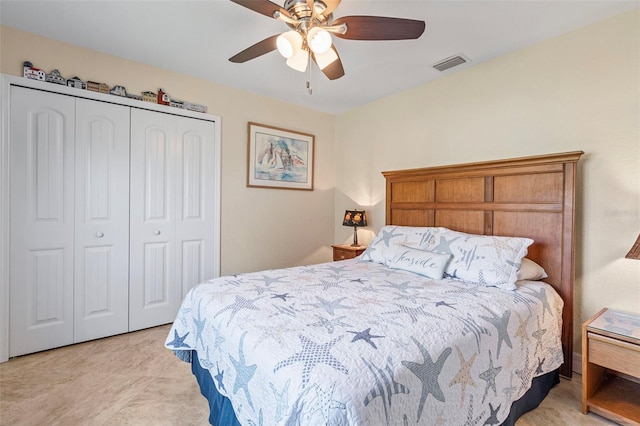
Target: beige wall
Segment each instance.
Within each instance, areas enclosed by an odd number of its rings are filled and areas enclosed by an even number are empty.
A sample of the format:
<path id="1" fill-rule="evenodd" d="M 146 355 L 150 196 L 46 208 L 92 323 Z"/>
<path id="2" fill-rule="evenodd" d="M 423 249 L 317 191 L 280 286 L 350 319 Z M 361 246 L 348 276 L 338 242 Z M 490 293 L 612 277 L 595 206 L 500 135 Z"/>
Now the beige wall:
<path id="1" fill-rule="evenodd" d="M 357 204 L 369 210 L 370 229 L 377 231 L 384 223 L 384 180 L 380 171 L 579 150 L 586 152 L 579 164 L 579 177 L 577 223 L 575 318 L 576 342 L 579 342 L 579 324 L 604 306 L 640 312 L 640 261 L 623 259 L 640 231 L 640 8 L 630 12 L 473 67 L 419 87 L 367 105 L 339 116 L 336 125 L 336 142 L 341 154 L 337 156 L 336 217 L 348 206 Z M 336 224 L 336 239 L 349 239 L 349 232 Z"/>
<path id="2" fill-rule="evenodd" d="M 333 212 L 335 177 L 334 140 L 335 116 L 295 106 L 231 88 L 51 40 L 5 27 L 1 27 L 0 40 L 0 72 L 12 75 L 22 75 L 22 64 L 25 59 L 47 72 L 56 67 L 66 77 L 77 75 L 83 79 L 104 82 L 110 85 L 121 84 L 133 93 L 149 90 L 156 91 L 159 86 L 176 98 L 207 105 L 209 112 L 222 117 L 222 145 L 221 274 L 229 274 L 328 261 L 331 257 L 334 223 Z M 315 191 L 310 191 L 246 188 L 247 142 L 247 125 L 249 121 L 295 130 L 315 135 Z"/>

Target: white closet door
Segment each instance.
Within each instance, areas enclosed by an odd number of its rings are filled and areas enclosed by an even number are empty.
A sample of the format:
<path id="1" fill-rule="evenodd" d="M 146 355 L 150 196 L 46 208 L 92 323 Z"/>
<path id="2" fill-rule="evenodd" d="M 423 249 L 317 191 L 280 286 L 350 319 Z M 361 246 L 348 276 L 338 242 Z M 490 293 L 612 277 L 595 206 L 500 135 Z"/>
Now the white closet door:
<path id="1" fill-rule="evenodd" d="M 181 118 L 177 120 L 177 136 L 176 205 L 176 229 L 177 271 L 182 299 L 192 287 L 201 282 L 214 277 L 214 260 L 216 255 L 214 245 L 214 221 L 215 177 L 214 154 L 215 123 L 206 121 Z"/>
<path id="2" fill-rule="evenodd" d="M 173 322 L 181 300 L 181 288 L 176 285 L 175 206 L 176 116 L 136 109 L 131 110 L 131 175 L 130 253 L 130 304 L 129 325 L 130 331 Z"/>
<path id="3" fill-rule="evenodd" d="M 123 106 L 82 99 L 77 99 L 76 123 L 75 232 L 75 284 L 74 341 L 79 342 L 126 332 L 128 327 L 129 270 L 129 154 L 130 108 Z"/>
<path id="4" fill-rule="evenodd" d="M 10 182 L 10 295 L 9 357 L 73 343 L 74 169 L 74 132 L 75 98 L 12 86 L 11 91 Z"/>

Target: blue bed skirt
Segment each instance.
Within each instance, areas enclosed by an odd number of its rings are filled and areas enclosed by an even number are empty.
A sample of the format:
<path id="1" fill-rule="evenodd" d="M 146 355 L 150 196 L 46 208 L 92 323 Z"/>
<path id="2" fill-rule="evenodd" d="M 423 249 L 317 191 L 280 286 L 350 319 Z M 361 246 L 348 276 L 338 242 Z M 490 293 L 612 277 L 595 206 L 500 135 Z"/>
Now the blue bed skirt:
<path id="1" fill-rule="evenodd" d="M 191 363 L 192 372 L 196 378 L 203 396 L 208 400 L 210 409 L 209 424 L 217 426 L 241 426 L 236 417 L 229 399 L 219 393 L 208 370 L 202 367 L 199 362 L 196 352 L 192 350 Z"/>
<path id="2" fill-rule="evenodd" d="M 200 365 L 197 354 L 193 350 L 191 360 L 192 371 L 198 382 L 202 395 L 208 400 L 210 408 L 209 424 L 217 426 L 241 426 L 236 417 L 231 404 L 229 400 L 218 392 L 209 371 Z M 537 407 L 547 395 L 552 388 L 559 383 L 559 369 L 533 379 L 531 388 L 518 400 L 513 403 L 511 409 L 509 416 L 502 424 L 502 426 L 513 426 L 518 418 Z"/>

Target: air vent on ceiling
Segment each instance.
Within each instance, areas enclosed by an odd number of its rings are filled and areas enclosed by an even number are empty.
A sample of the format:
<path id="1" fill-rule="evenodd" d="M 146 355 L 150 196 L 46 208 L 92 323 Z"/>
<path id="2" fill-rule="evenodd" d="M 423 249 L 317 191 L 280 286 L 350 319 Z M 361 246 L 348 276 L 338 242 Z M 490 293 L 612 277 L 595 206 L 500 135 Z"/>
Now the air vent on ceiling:
<path id="1" fill-rule="evenodd" d="M 433 69 L 434 68 L 440 71 L 444 71 L 451 68 L 465 63 L 469 61 L 468 59 L 461 55 L 456 55 L 445 59 L 433 65 Z"/>

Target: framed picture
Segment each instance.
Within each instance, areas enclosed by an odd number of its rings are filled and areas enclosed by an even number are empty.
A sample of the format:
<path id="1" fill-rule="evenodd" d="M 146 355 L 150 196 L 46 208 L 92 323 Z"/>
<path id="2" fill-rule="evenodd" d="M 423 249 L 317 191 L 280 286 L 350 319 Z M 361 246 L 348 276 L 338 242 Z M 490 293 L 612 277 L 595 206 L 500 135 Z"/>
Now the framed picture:
<path id="1" fill-rule="evenodd" d="M 248 167 L 247 186 L 252 187 L 286 189 L 313 190 L 314 140 L 314 135 L 302 133 L 255 123 L 248 122 Z"/>

